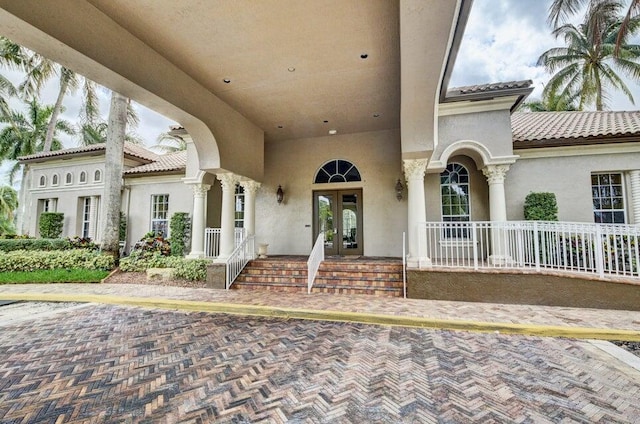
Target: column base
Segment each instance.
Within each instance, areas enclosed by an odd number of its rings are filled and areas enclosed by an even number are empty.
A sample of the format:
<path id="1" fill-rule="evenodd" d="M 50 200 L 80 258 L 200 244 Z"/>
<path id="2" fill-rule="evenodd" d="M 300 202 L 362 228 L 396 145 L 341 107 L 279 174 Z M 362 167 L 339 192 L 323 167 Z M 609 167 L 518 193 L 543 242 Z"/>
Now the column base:
<path id="1" fill-rule="evenodd" d="M 511 256 L 507 255 L 490 255 L 488 259 L 489 264 L 493 266 L 510 266 L 514 264 L 515 262 Z"/>
<path id="2" fill-rule="evenodd" d="M 205 258 L 205 256 L 204 252 L 192 251 L 187 256 L 186 254 L 185 259 L 201 259 Z"/>
<path id="3" fill-rule="evenodd" d="M 420 257 L 422 258 L 414 257 L 410 257 L 408 258 L 407 259 L 407 268 L 418 269 L 426 268 L 430 268 L 432 266 L 432 262 L 430 258 L 428 257 Z"/>

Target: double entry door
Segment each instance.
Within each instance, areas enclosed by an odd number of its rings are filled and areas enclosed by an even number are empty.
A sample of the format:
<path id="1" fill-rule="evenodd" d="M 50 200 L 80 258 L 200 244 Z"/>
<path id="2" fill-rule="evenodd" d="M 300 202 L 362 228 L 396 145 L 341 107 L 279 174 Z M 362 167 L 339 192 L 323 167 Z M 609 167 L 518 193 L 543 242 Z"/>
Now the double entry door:
<path id="1" fill-rule="evenodd" d="M 363 251 L 362 224 L 362 189 L 352 189 L 348 190 L 320 191 L 314 191 L 314 242 L 320 233 L 324 233 L 325 244 L 325 255 L 329 256 L 336 255 L 362 255 Z"/>

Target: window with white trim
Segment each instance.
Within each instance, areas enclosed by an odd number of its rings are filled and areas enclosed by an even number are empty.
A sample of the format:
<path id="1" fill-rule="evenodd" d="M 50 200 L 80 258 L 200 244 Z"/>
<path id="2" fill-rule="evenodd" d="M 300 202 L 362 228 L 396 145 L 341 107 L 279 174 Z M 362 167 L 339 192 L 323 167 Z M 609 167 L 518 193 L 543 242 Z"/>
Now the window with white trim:
<path id="1" fill-rule="evenodd" d="M 88 238 L 90 233 L 91 206 L 91 197 L 85 197 L 81 199 L 82 203 L 82 210 L 81 233 L 82 238 Z"/>
<path id="2" fill-rule="evenodd" d="M 85 171 L 80 172 L 79 183 L 86 183 L 87 181 L 87 175 Z"/>
<path id="3" fill-rule="evenodd" d="M 444 171 L 440 175 L 441 208 L 443 222 L 470 222 L 470 206 L 469 173 L 466 167 L 458 163 L 450 163 Z M 469 236 L 467 229 L 452 229 L 446 231 L 445 237 L 450 238 L 468 238 Z"/>
<path id="4" fill-rule="evenodd" d="M 46 176 L 42 175 L 41 177 L 40 175 L 38 186 L 40 187 L 44 187 L 46 184 Z"/>
<path id="5" fill-rule="evenodd" d="M 244 188 L 240 185 L 236 185 L 235 194 L 235 216 L 234 220 L 236 228 L 244 228 L 245 199 Z"/>
<path id="6" fill-rule="evenodd" d="M 68 185 L 72 184 L 73 181 L 73 177 L 72 173 L 67 173 L 65 177 L 65 184 Z"/>
<path id="7" fill-rule="evenodd" d="M 52 179 L 52 186 L 58 186 L 59 180 L 59 178 L 57 174 L 53 174 Z"/>
<path id="8" fill-rule="evenodd" d="M 151 195 L 151 226 L 150 230 L 156 235 L 168 237 L 168 218 L 169 194 Z"/>
<path id="9" fill-rule="evenodd" d="M 599 223 L 625 223 L 626 219 L 624 195 L 623 177 L 622 173 L 599 173 L 591 175 L 591 182 L 594 218 L 594 222 Z"/>
<path id="10" fill-rule="evenodd" d="M 101 171 L 99 170 L 95 170 L 94 175 L 94 182 L 100 182 L 101 180 Z"/>

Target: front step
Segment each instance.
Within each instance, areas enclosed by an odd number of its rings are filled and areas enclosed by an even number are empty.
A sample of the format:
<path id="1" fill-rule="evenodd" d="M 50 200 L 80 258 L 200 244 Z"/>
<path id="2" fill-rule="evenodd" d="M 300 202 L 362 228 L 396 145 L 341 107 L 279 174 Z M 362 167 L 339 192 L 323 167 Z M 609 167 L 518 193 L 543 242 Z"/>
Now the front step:
<path id="1" fill-rule="evenodd" d="M 403 297 L 402 263 L 399 259 L 365 259 L 348 260 L 330 259 L 322 262 L 312 289 L 313 293 L 358 294 L 363 294 L 392 297 Z M 231 287 L 235 289 L 248 290 L 256 289 L 289 292 L 307 292 L 307 268 L 306 257 L 295 257 L 277 258 L 251 260 Z"/>

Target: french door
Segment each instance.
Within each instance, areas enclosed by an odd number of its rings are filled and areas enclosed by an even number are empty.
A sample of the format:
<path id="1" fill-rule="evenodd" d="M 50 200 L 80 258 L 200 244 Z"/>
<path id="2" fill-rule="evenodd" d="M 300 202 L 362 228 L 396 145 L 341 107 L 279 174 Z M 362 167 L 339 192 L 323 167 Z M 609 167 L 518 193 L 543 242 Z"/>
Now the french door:
<path id="1" fill-rule="evenodd" d="M 362 189 L 352 189 L 350 190 L 318 191 L 313 192 L 314 228 L 314 242 L 320 233 L 324 233 L 326 256 L 339 255 L 363 255 L 362 220 Z"/>

